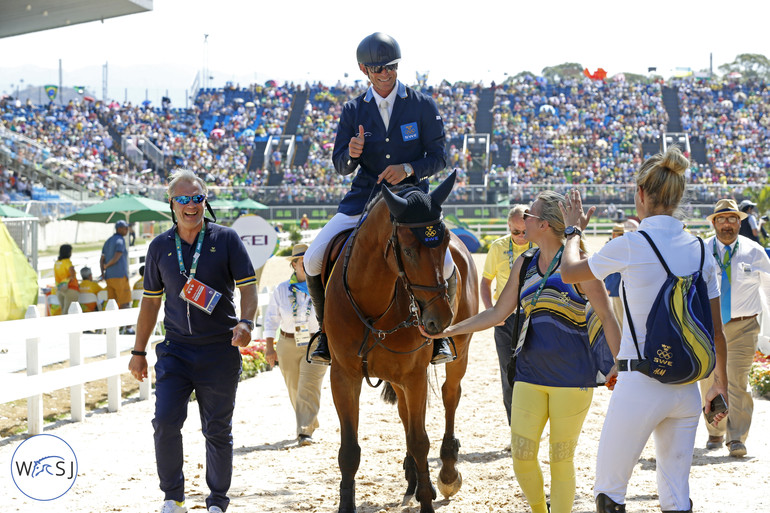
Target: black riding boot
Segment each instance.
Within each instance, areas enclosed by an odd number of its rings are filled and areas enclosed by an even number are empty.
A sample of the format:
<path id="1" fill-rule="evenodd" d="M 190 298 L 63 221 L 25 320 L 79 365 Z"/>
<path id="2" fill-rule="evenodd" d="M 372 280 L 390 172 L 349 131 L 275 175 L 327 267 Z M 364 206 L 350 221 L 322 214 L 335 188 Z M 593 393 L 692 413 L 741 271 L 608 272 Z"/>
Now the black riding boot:
<path id="1" fill-rule="evenodd" d="M 611 500 L 607 495 L 600 493 L 596 498 L 596 512 L 599 513 L 625 513 L 626 509 L 624 504 L 618 504 Z"/>
<path id="2" fill-rule="evenodd" d="M 328 346 L 327 337 L 323 330 L 324 309 L 325 299 L 325 293 L 320 275 L 316 276 L 306 275 L 308 290 L 312 300 L 319 326 L 319 330 L 313 337 L 313 339 L 318 339 L 318 343 L 310 358 L 311 363 L 327 366 L 331 364 L 331 358 Z"/>
<path id="3" fill-rule="evenodd" d="M 431 364 L 436 365 L 448 363 L 454 360 L 456 357 L 451 350 L 449 341 L 446 337 L 439 339 L 434 339 L 433 348 L 433 352 L 431 360 Z M 449 304 L 453 306 L 456 294 L 457 284 L 456 268 L 447 280 L 447 293 L 449 297 Z"/>

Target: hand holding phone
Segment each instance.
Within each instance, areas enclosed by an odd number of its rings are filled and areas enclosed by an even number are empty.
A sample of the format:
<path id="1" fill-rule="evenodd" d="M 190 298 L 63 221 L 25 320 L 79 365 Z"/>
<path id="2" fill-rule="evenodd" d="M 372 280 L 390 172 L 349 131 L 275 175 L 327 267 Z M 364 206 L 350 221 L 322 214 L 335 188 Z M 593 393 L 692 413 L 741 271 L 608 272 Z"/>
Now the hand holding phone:
<path id="1" fill-rule="evenodd" d="M 728 410 L 726 401 L 723 395 L 719 394 L 711 401 L 710 406 L 710 411 L 707 413 L 704 406 L 703 410 L 707 423 L 712 424 L 716 416 L 721 413 L 726 413 Z"/>

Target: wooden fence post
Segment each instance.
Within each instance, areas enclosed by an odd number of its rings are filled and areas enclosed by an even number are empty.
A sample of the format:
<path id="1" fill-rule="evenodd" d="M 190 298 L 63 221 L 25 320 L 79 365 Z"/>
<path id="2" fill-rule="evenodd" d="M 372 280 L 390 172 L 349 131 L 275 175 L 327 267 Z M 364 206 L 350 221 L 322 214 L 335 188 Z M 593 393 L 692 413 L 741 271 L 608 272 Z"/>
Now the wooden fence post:
<path id="1" fill-rule="evenodd" d="M 108 411 L 114 412 L 119 410 L 121 399 L 121 375 L 117 375 L 107 378 L 108 388 Z M 117 358 L 119 355 L 117 340 L 119 328 L 118 326 L 106 328 L 106 355 L 107 359 Z M 118 311 L 118 306 L 114 299 L 109 299 L 105 311 Z"/>
<path id="2" fill-rule="evenodd" d="M 85 403 L 84 384 L 78 384 L 70 387 L 71 405 L 71 419 L 76 422 L 81 422 L 85 420 Z M 69 339 L 70 367 L 83 365 L 84 362 L 82 350 L 82 331 L 69 333 Z M 82 313 L 82 308 L 78 302 L 72 302 L 67 315 L 74 315 Z"/>
<path id="3" fill-rule="evenodd" d="M 42 433 L 43 427 L 43 398 L 42 394 L 38 394 L 27 399 L 28 407 L 28 430 L 29 434 L 34 435 Z M 42 373 L 42 368 L 39 353 L 39 347 L 40 337 L 26 339 L 26 354 L 27 376 L 37 375 Z M 40 317 L 38 310 L 33 304 L 27 308 L 25 319 L 31 319 Z"/>

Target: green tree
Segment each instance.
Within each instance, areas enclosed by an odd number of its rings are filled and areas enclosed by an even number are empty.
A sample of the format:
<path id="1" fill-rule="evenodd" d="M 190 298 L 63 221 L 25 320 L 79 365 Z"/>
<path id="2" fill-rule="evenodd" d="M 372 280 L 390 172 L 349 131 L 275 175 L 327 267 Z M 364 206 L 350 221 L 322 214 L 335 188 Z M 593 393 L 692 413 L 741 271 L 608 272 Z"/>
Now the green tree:
<path id="1" fill-rule="evenodd" d="M 743 78 L 750 79 L 770 79 L 770 60 L 762 54 L 739 54 L 733 62 L 722 65 L 718 69 L 726 75 L 733 72 L 737 72 L 742 74 Z"/>
<path id="2" fill-rule="evenodd" d="M 578 63 L 565 63 L 558 65 L 544 68 L 541 75 L 549 80 L 554 80 L 557 76 L 561 79 L 570 78 L 578 78 L 583 76 L 584 67 Z"/>

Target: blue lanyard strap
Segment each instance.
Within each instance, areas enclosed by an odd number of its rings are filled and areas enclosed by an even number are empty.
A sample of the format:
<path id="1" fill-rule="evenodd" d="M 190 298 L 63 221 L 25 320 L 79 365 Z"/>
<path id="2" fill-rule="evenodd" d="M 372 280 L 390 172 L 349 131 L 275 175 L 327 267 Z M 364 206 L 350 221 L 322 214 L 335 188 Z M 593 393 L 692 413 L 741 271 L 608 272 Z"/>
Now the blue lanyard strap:
<path id="1" fill-rule="evenodd" d="M 729 268 L 731 264 L 731 260 L 737 251 L 739 242 L 739 239 L 736 239 L 735 245 L 732 250 L 729 249 L 729 245 L 725 245 L 725 251 L 728 251 L 730 255 L 726 262 L 719 258 L 717 248 L 716 237 L 713 242 L 713 255 L 720 268 L 721 271 L 726 272 Z"/>
<path id="2" fill-rule="evenodd" d="M 189 278 L 194 278 L 201 252 L 205 231 L 205 221 L 200 231 L 198 237 L 195 252 L 193 256 Z M 181 240 L 177 230 L 175 233 L 175 241 L 179 267 L 181 275 L 187 276 L 182 254 L 181 244 Z"/>
<path id="3" fill-rule="evenodd" d="M 513 269 L 514 259 L 514 253 L 512 241 L 512 235 L 509 239 L 509 269 Z M 532 244 L 533 243 L 529 242 L 528 246 L 528 250 L 532 248 Z"/>
<path id="4" fill-rule="evenodd" d="M 541 281 L 539 286 L 534 295 L 531 304 L 532 308 L 535 306 L 543 290 L 548 279 L 551 275 L 564 250 L 563 244 L 559 249 L 556 254 L 553 258 L 546 272 Z"/>

